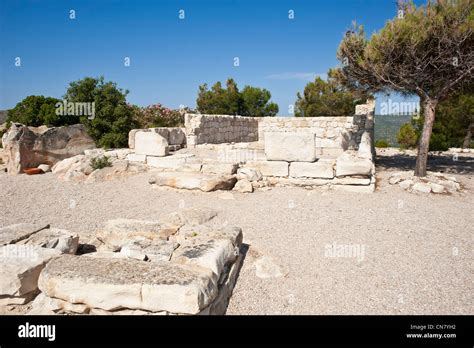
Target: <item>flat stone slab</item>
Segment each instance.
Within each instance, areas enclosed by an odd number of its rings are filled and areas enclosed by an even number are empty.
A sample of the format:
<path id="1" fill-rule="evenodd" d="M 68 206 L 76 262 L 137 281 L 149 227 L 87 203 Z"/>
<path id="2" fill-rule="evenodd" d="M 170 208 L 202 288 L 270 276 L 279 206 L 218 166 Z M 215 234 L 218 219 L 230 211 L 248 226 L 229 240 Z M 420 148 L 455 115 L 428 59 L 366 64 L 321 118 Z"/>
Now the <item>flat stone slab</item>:
<path id="1" fill-rule="evenodd" d="M 121 253 L 128 257 L 144 261 L 169 261 L 173 252 L 177 248 L 179 244 L 177 243 L 157 239 L 151 240 L 145 238 L 137 239 L 121 247 L 120 253 Z"/>
<path id="2" fill-rule="evenodd" d="M 37 290 L 38 278 L 42 269 L 44 268 L 47 262 L 61 254 L 59 250 L 43 248 L 38 246 L 18 245 L 7 245 L 0 248 L 0 297 L 7 296 L 23 296 L 33 291 Z"/>
<path id="3" fill-rule="evenodd" d="M 224 175 L 201 174 L 201 173 L 164 172 L 155 174 L 154 177 L 150 178 L 149 182 L 158 186 L 166 186 L 178 189 L 199 190 L 204 192 L 208 192 L 218 190 L 231 190 L 234 186 L 237 180 L 234 176 Z"/>
<path id="4" fill-rule="evenodd" d="M 96 237 L 105 244 L 113 251 L 118 251 L 125 245 L 138 239 L 145 239 L 152 240 L 156 239 L 167 240 L 169 236 L 175 233 L 182 226 L 178 224 L 164 223 L 157 221 L 147 221 L 121 218 L 108 221 L 96 231 Z"/>
<path id="5" fill-rule="evenodd" d="M 110 311 L 123 308 L 143 310 L 152 312 L 167 311 L 174 313 L 195 314 L 210 304 L 217 295 L 217 285 L 213 280 L 213 275 L 211 271 L 198 267 L 165 262 L 145 262 L 131 259 L 99 258 L 65 255 L 50 262 L 42 272 L 39 281 L 39 289 L 50 297 L 61 299 L 70 303 L 81 304 Z"/>
<path id="6" fill-rule="evenodd" d="M 307 162 L 314 162 L 316 159 L 316 149 L 315 134 L 310 133 L 292 132 L 265 132 L 264 138 L 265 140 L 265 153 L 267 160 L 283 161 L 294 162 L 292 161 Z"/>
<path id="7" fill-rule="evenodd" d="M 318 162 L 320 161 L 312 163 L 306 162 L 292 162 L 290 165 L 290 177 L 294 177 L 298 178 L 300 177 L 315 178 L 325 178 L 330 179 L 334 178 L 333 164 L 328 162 Z"/>
<path id="8" fill-rule="evenodd" d="M 16 243 L 20 241 L 29 237 L 37 232 L 49 227 L 49 225 L 41 225 L 25 223 L 19 223 L 21 224 L 16 224 L 1 228 L 0 229 L 0 245 L 4 245 Z"/>
<path id="9" fill-rule="evenodd" d="M 288 176 L 289 172 L 289 163 L 285 161 L 250 161 L 245 164 L 245 168 L 251 168 L 257 170 L 264 176 L 269 176 L 284 177 Z"/>

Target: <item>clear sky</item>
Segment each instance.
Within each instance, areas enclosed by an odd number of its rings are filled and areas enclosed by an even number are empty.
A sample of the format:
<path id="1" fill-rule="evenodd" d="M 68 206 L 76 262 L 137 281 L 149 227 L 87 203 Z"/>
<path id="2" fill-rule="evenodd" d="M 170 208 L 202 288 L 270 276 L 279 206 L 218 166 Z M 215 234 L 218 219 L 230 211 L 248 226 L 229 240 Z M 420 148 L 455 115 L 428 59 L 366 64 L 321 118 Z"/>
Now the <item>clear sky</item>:
<path id="1" fill-rule="evenodd" d="M 280 107 L 280 115 L 288 115 L 288 106 L 295 102 L 297 92 L 317 75 L 324 76 L 328 69 L 337 65 L 336 50 L 345 31 L 354 20 L 364 25 L 368 34 L 382 28 L 385 22 L 396 15 L 396 0 L 149 0 L 0 0 L 0 109 L 10 108 L 29 94 L 62 97 L 69 83 L 87 76 L 104 76 L 106 80 L 116 81 L 119 87 L 129 90 L 128 101 L 143 106 L 158 102 L 175 109 L 181 104 L 194 107 L 199 84 L 206 82 L 211 85 L 218 80 L 224 81 L 232 76 L 241 88 L 248 84 L 269 89 L 273 99 Z M 21 58 L 21 67 L 14 66 L 16 57 Z M 75 19 L 70 19 L 70 10 L 75 10 Z M 179 19 L 180 10 L 184 10 L 185 19 Z M 294 10 L 294 19 L 289 19 L 289 10 Z M 123 65 L 127 56 L 130 60 L 130 66 Z M 234 66 L 236 56 L 239 60 L 239 66 Z"/>

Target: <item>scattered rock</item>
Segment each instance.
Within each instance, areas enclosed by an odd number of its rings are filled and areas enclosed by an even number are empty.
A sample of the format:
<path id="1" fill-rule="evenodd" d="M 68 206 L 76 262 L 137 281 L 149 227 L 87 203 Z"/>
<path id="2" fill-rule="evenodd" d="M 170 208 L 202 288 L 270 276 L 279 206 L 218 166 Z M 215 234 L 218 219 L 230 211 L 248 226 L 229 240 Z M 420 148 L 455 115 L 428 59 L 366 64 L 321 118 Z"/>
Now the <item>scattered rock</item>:
<path id="1" fill-rule="evenodd" d="M 1 246 L 9 244 L 13 244 L 25 239 L 42 230 L 46 229 L 50 227 L 49 225 L 43 225 L 24 223 L 19 223 L 21 224 L 16 224 L 1 228 L 0 229 L 0 244 Z"/>
<path id="2" fill-rule="evenodd" d="M 79 235 L 68 232 L 70 231 L 60 229 L 52 228 L 44 229 L 19 242 L 19 244 L 39 246 L 41 247 L 55 249 L 63 253 L 71 254 L 75 254 L 77 250 L 79 242 Z"/>
<path id="3" fill-rule="evenodd" d="M 253 188 L 252 184 L 249 180 L 245 179 L 241 179 L 243 180 L 239 180 L 234 187 L 233 190 L 236 191 L 243 193 L 251 193 L 253 192 Z"/>
<path id="4" fill-rule="evenodd" d="M 416 192 L 425 193 L 430 193 L 431 191 L 431 187 L 429 183 L 425 183 L 417 182 L 419 183 L 415 183 L 412 187 L 412 190 Z"/>
<path id="5" fill-rule="evenodd" d="M 441 185 L 434 183 L 430 183 L 431 191 L 434 193 L 444 193 L 445 191 L 445 187 L 442 185 Z"/>
<path id="6" fill-rule="evenodd" d="M 400 188 L 404 189 L 405 190 L 409 189 L 414 183 L 413 180 L 407 179 L 408 180 L 404 180 L 400 182 L 399 183 Z"/>

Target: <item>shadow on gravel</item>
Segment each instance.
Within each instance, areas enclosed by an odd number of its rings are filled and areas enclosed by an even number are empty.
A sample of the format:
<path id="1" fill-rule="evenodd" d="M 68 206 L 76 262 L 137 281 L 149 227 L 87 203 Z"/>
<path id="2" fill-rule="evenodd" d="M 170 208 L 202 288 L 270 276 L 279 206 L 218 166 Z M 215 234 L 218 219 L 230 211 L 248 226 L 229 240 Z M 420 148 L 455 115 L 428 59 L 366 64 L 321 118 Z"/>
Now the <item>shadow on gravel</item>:
<path id="1" fill-rule="evenodd" d="M 467 156 L 459 154 L 456 159 L 453 155 L 443 154 L 431 154 L 428 159 L 428 170 L 436 172 L 459 174 L 474 174 L 474 156 Z M 385 170 L 400 170 L 398 171 L 414 170 L 416 161 L 416 157 L 404 154 L 397 154 L 389 156 L 378 155 L 376 158 L 376 166 Z"/>

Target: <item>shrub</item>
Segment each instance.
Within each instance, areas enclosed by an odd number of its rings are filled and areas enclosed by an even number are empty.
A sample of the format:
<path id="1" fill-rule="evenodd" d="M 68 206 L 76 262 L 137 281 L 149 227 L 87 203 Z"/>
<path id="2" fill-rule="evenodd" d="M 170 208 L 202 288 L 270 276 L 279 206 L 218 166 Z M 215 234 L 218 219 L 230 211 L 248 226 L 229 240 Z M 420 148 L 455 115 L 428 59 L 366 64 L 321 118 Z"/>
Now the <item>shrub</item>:
<path id="1" fill-rule="evenodd" d="M 399 131 L 397 135 L 397 141 L 402 149 L 412 148 L 416 146 L 418 139 L 416 132 L 413 126 L 409 123 L 406 123 L 401 126 Z"/>
<path id="2" fill-rule="evenodd" d="M 145 107 L 131 106 L 133 110 L 133 117 L 139 128 L 166 127 L 180 127 L 184 126 L 184 114 L 178 110 L 174 110 L 163 106 L 162 104 L 158 103 Z M 187 112 L 191 111 L 187 107 L 182 111 Z"/>
<path id="3" fill-rule="evenodd" d="M 390 144 L 384 139 L 380 139 L 375 142 L 375 147 L 382 148 L 386 148 L 390 147 Z"/>
<path id="4" fill-rule="evenodd" d="M 61 126 L 75 124 L 79 123 L 79 117 L 71 116 L 62 116 L 56 114 L 56 105 L 60 100 L 52 97 L 36 96 L 32 95 L 25 98 L 12 109 L 8 111 L 7 121 L 20 123 L 28 126 L 32 126 L 36 127 L 44 125 L 49 126 Z"/>
<path id="5" fill-rule="evenodd" d="M 86 77 L 86 78 L 71 83 L 64 97 L 69 102 L 95 102 L 95 115 L 92 120 L 87 116 L 81 116 L 80 120 L 86 127 L 88 133 L 97 143 L 100 147 L 111 148 L 127 147 L 128 141 L 128 134 L 130 130 L 136 128 L 136 124 L 133 118 L 133 111 L 131 106 L 126 103 L 126 96 L 128 92 L 117 87 L 116 83 L 110 81 L 105 82 L 103 77 L 95 78 Z"/>
<path id="6" fill-rule="evenodd" d="M 105 156 L 101 156 L 103 157 L 95 157 L 90 160 L 90 165 L 94 170 L 106 168 L 104 167 L 111 167 L 112 165 L 111 161 L 110 161 L 109 157 Z"/>

